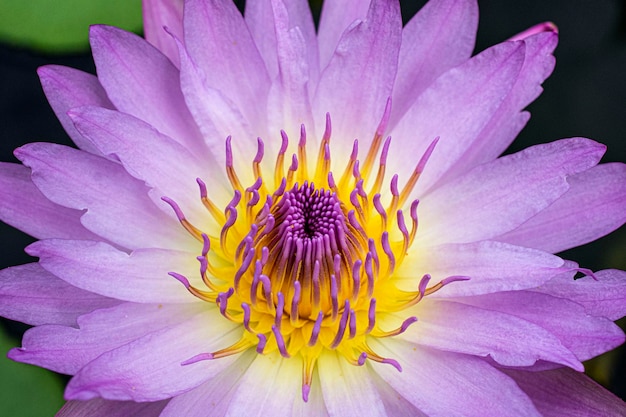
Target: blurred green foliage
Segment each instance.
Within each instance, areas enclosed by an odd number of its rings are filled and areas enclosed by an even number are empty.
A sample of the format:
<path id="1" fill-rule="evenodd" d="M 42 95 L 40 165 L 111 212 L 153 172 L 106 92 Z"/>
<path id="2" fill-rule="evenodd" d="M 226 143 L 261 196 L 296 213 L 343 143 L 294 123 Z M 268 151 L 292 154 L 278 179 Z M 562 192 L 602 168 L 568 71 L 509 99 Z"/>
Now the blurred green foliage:
<path id="1" fill-rule="evenodd" d="M 6 353 L 18 344 L 17 340 L 11 338 L 5 333 L 4 329 L 0 327 L 0 377 L 0 416 L 14 417 L 53 416 L 63 404 L 63 383 L 60 377 L 49 371 L 30 365 L 14 362 L 6 358 Z"/>
<path id="2" fill-rule="evenodd" d="M 87 27 L 92 24 L 108 24 L 132 31 L 140 31 L 142 27 L 141 0 L 1 0 L 0 5 L 0 42 L 47 53 L 72 53 L 85 51 L 88 47 L 88 32 Z"/>

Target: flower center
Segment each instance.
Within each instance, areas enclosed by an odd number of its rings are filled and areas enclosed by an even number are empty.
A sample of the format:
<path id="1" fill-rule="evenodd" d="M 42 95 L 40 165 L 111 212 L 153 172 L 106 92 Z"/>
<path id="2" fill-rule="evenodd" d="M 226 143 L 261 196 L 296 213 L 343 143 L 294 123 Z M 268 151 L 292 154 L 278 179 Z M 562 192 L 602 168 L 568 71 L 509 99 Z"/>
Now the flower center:
<path id="1" fill-rule="evenodd" d="M 286 295 L 293 293 L 291 301 L 292 307 L 285 312 L 290 315 L 291 321 L 296 322 L 302 318 L 315 321 L 320 313 L 324 316 L 338 313 L 338 306 L 341 289 L 341 277 L 350 275 L 351 268 L 366 250 L 362 245 L 356 231 L 350 226 L 340 202 L 335 193 L 329 190 L 316 189 L 313 183 L 306 182 L 301 186 L 296 183 L 290 191 L 284 193 L 278 202 L 271 210 L 274 224 L 279 225 L 255 240 L 255 246 L 269 249 L 269 258 L 262 271 L 269 277 L 273 288 Z M 268 229 L 265 224 L 260 230 L 264 231 Z"/>
<path id="2" fill-rule="evenodd" d="M 402 191 L 398 187 L 398 175 L 392 177 L 385 205 L 381 192 L 391 138 L 382 141 L 389 110 L 389 105 L 362 164 L 358 157 L 358 141 L 356 141 L 344 171 L 337 182 L 330 168 L 330 116 L 319 149 L 314 173 L 309 172 L 306 154 L 306 133 L 303 126 L 297 152 L 293 155 L 288 170 L 284 172 L 284 158 L 288 143 L 287 135 L 282 131 L 282 145 L 277 155 L 273 177 L 266 181 L 260 166 L 264 152 L 263 142 L 259 139 L 257 156 L 253 160 L 252 168 L 256 181 L 247 188 L 243 187 L 233 166 L 230 138 L 226 140 L 226 171 L 233 190 L 233 197 L 222 213 L 209 198 L 205 184 L 199 179 L 202 202 L 221 229 L 219 236 L 211 236 L 190 224 L 174 200 L 163 198 L 174 210 L 183 227 L 201 242 L 200 273 L 206 289 L 192 286 L 187 278 L 174 272 L 169 273 L 184 284 L 193 295 L 217 306 L 224 318 L 241 324 L 241 337 L 238 342 L 219 351 L 199 354 L 186 361 L 182 365 L 233 355 L 254 347 L 259 354 L 278 353 L 286 359 L 298 355 L 303 359 L 302 397 L 307 401 L 316 361 L 325 350 L 336 351 L 353 365 L 363 365 L 367 359 L 401 368 L 395 360 L 379 356 L 368 346 L 367 339 L 396 336 L 418 319 L 408 315 L 399 326 L 385 329 L 388 322 L 378 319 L 389 313 L 400 313 L 450 282 L 467 279 L 463 277 L 448 277 L 429 288 L 429 274 L 417 281 L 413 291 L 399 290 L 393 272 L 405 258 L 417 232 L 417 199 L 408 205 L 411 227 L 407 227 L 403 208 L 436 143 L 436 139 L 419 162 Z M 380 151 L 379 169 L 374 170 L 374 160 Z"/>

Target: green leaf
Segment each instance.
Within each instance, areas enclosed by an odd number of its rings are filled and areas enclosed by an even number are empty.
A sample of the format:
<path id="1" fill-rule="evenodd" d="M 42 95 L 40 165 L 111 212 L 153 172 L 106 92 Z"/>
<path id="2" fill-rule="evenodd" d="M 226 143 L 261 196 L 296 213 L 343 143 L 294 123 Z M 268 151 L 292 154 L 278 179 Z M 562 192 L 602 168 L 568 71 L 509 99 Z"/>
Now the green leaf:
<path id="1" fill-rule="evenodd" d="M 58 375 L 44 369 L 30 365 L 14 362 L 5 357 L 10 348 L 15 347 L 17 341 L 10 338 L 0 326 L 0 416 L 22 417 L 43 416 L 53 416 L 60 409 L 64 402 L 63 397 L 63 383 Z"/>
<path id="2" fill-rule="evenodd" d="M 1 0 L 0 5 L 0 41 L 20 47 L 24 47 L 45 52 L 59 53 L 82 52 L 88 49 L 88 27 L 92 24 L 110 24 L 131 31 L 142 31 L 141 0 Z"/>

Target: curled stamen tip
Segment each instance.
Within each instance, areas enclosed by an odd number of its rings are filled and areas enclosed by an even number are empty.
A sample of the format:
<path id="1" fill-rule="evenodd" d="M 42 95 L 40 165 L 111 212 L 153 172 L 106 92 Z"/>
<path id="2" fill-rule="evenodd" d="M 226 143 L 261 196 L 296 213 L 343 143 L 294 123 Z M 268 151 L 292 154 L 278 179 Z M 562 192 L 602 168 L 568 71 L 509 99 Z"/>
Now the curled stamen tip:
<path id="1" fill-rule="evenodd" d="M 175 214 L 179 220 L 181 220 L 185 219 L 185 217 L 180 208 L 176 202 L 170 198 L 162 195 L 161 200 L 168 204 L 174 210 Z"/>
<path id="2" fill-rule="evenodd" d="M 256 335 L 259 340 L 259 343 L 257 344 L 256 351 L 259 354 L 263 354 L 263 352 L 267 342 L 267 338 L 264 334 L 260 333 Z"/>
<path id="3" fill-rule="evenodd" d="M 292 162 L 290 167 L 289 168 L 290 171 L 297 171 L 298 167 L 298 162 L 297 155 L 293 154 L 292 157 Z"/>
<path id="4" fill-rule="evenodd" d="M 471 277 L 467 276 L 451 276 L 444 278 L 441 282 L 441 284 L 445 286 L 446 285 L 453 282 L 460 281 L 467 281 L 471 279 Z"/>
<path id="5" fill-rule="evenodd" d="M 288 144 L 288 138 L 287 133 L 283 130 L 280 131 L 281 139 L 281 146 L 279 152 L 279 154 L 284 154 L 286 151 Z"/>
<path id="6" fill-rule="evenodd" d="M 200 189 L 200 193 L 202 198 L 206 198 L 208 194 L 207 188 L 205 183 L 199 178 L 196 178 L 196 181 Z"/>
<path id="7" fill-rule="evenodd" d="M 191 287 L 190 286 L 189 280 L 184 276 L 180 274 L 173 272 L 168 272 L 168 276 L 169 275 L 176 279 L 180 282 L 187 288 Z"/>
<path id="8" fill-rule="evenodd" d="M 201 361 L 214 359 L 214 355 L 211 353 L 203 353 L 196 355 L 180 363 L 183 367 L 184 366 L 196 363 Z"/>
<path id="9" fill-rule="evenodd" d="M 405 332 L 408 328 L 409 326 L 418 321 L 417 317 L 413 316 L 408 318 L 402 323 L 402 324 L 400 328 L 399 333 L 401 333 Z"/>
<path id="10" fill-rule="evenodd" d="M 302 397 L 304 402 L 308 402 L 311 387 L 310 385 L 305 383 L 305 384 L 302 385 Z"/>
<path id="11" fill-rule="evenodd" d="M 402 368 L 400 364 L 396 360 L 387 358 L 383 359 L 380 363 L 389 364 L 395 368 L 400 372 L 402 372 Z"/>
<path id="12" fill-rule="evenodd" d="M 427 288 L 428 284 L 431 279 L 431 277 L 429 274 L 425 274 L 420 281 L 418 289 L 421 294 L 424 294 Z"/>
<path id="13" fill-rule="evenodd" d="M 365 363 L 367 358 L 367 354 L 366 352 L 362 352 L 359 357 L 357 362 L 358 364 L 358 366 L 363 366 Z"/>
<path id="14" fill-rule="evenodd" d="M 254 159 L 253 160 L 254 163 L 259 163 L 262 161 L 264 154 L 264 143 L 260 137 L 258 137 L 257 140 L 257 154 L 256 154 Z"/>
<path id="15" fill-rule="evenodd" d="M 394 175 L 391 180 L 390 185 L 390 190 L 393 196 L 399 196 L 400 194 L 398 187 L 398 174 L 394 174 Z"/>

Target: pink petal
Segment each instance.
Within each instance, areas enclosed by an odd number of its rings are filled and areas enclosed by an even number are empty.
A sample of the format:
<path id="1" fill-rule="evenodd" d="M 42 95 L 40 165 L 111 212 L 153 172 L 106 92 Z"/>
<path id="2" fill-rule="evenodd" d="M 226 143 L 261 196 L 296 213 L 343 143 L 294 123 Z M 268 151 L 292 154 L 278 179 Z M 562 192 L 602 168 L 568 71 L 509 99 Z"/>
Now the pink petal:
<path id="1" fill-rule="evenodd" d="M 194 254 L 172 250 L 154 249 L 138 249 L 128 254 L 102 242 L 62 240 L 46 240 L 33 243 L 27 249 L 28 254 L 39 257 L 42 267 L 67 282 L 82 289 L 118 299 L 143 303 L 192 303 L 199 300 L 191 295 L 183 285 L 167 273 L 171 271 L 177 272 L 199 281 L 199 267 Z"/>
<path id="2" fill-rule="evenodd" d="M 185 3 L 184 18 L 184 36 L 186 49 L 194 62 L 205 71 L 208 86 L 219 90 L 233 101 L 236 107 L 242 111 L 244 116 L 253 126 L 262 125 L 266 112 L 265 103 L 270 82 L 263 60 L 241 15 L 231 0 L 190 0 Z"/>
<path id="3" fill-rule="evenodd" d="M 127 113 L 146 122 L 192 151 L 202 154 L 204 150 L 201 135 L 188 111 L 178 82 L 179 76 L 178 71 L 174 65 L 154 47 L 138 36 L 110 26 L 97 25 L 91 27 L 90 40 L 99 79 L 111 100 L 119 111 Z"/>
<path id="4" fill-rule="evenodd" d="M 46 271 L 37 262 L 4 269 L 0 271 L 0 315 L 7 318 L 33 325 L 54 324 L 72 326 L 76 325 L 76 317 L 101 308 L 106 308 L 119 304 L 118 300 L 106 298 L 96 294 L 82 290 L 69 284 Z"/>
<path id="5" fill-rule="evenodd" d="M 239 381 L 229 406 L 227 416 L 244 416 L 254 412 L 261 416 L 265 415 L 288 416 L 294 415 L 293 411 L 295 404 L 302 402 L 301 390 L 302 366 L 302 361 L 299 356 L 286 359 L 279 356 L 277 352 L 269 355 L 257 355 Z"/>
<path id="6" fill-rule="evenodd" d="M 287 10 L 289 18 L 289 29 L 296 29 L 302 37 L 306 53 L 303 57 L 307 67 L 312 86 L 316 85 L 319 75 L 319 55 L 317 43 L 317 36 L 309 3 L 304 0 L 292 0 L 287 2 L 270 0 L 258 0 L 254 1 L 247 1 L 244 17 L 256 45 L 265 63 L 270 79 L 274 79 L 278 73 L 278 55 L 281 51 L 277 44 L 275 29 L 275 15 L 272 4 L 276 6 Z"/>
<path id="7" fill-rule="evenodd" d="M 214 351 L 229 346 L 238 340 L 241 334 L 241 327 L 221 317 L 216 309 L 212 308 L 177 325 L 150 334 L 118 348 L 103 354 L 81 369 L 70 381 L 66 389 L 65 398 L 72 400 L 87 400 L 99 397 L 116 400 L 154 401 L 178 395 L 200 385 L 222 371 L 231 367 L 238 357 L 232 356 L 212 361 L 204 361 L 189 365 L 180 365 L 186 360 L 200 353 Z"/>
<path id="8" fill-rule="evenodd" d="M 591 277 L 585 277 L 574 280 L 571 273 L 558 275 L 535 290 L 559 297 L 569 299 L 583 306 L 588 314 L 605 317 L 611 320 L 618 320 L 626 315 L 626 271 L 616 270 L 602 270 L 594 273 L 597 280 Z"/>
<path id="9" fill-rule="evenodd" d="M 430 245 L 447 242 L 468 242 L 492 238 L 514 229 L 545 208 L 566 192 L 569 187 L 566 178 L 570 175 L 583 171 L 597 164 L 605 150 L 605 146 L 585 138 L 572 138 L 541 145 L 537 145 L 515 154 L 502 157 L 493 162 L 479 166 L 463 176 L 437 189 L 423 199 L 421 204 L 420 221 L 421 232 L 417 236 L 416 242 L 426 242 Z"/>
<path id="10" fill-rule="evenodd" d="M 257 151 L 250 145 L 255 137 L 249 122 L 228 95 L 219 89 L 210 86 L 205 71 L 196 65 L 182 44 L 178 43 L 179 48 L 181 67 L 181 86 L 186 103 L 202 133 L 207 147 L 212 151 L 211 158 L 215 160 L 214 176 L 223 176 L 223 169 L 226 163 L 224 144 L 227 137 L 232 137 L 232 144 L 237 153 L 236 161 L 242 161 L 247 169 Z M 224 179 L 215 182 L 222 183 L 228 180 Z"/>
<path id="11" fill-rule="evenodd" d="M 615 348 L 623 343 L 625 339 L 623 331 L 608 318 L 591 316 L 586 313 L 583 307 L 573 302 L 548 295 L 529 291 L 515 291 L 458 299 L 461 303 L 476 306 L 480 308 L 500 312 L 517 317 L 544 328 L 557 337 L 566 348 L 575 354 L 579 361 L 585 361 Z"/>
<path id="12" fill-rule="evenodd" d="M 331 59 L 344 33 L 355 24 L 359 21 L 365 20 L 370 6 L 371 0 L 328 0 L 323 2 L 323 7 L 320 18 L 318 34 L 320 63 L 320 67 L 323 71 Z"/>
<path id="13" fill-rule="evenodd" d="M 421 94 L 391 131 L 391 136 L 395 142 L 390 149 L 391 166 L 399 166 L 414 167 L 417 155 L 422 155 L 435 137 L 441 138 L 414 190 L 415 195 L 422 195 L 434 185 L 462 156 L 466 149 L 470 147 L 477 136 L 486 126 L 511 90 L 523 64 L 525 47 L 522 42 L 513 43 L 507 42 L 490 48 L 463 64 L 446 72 Z"/>
<path id="14" fill-rule="evenodd" d="M 468 244 L 452 244 L 430 247 L 420 247 L 415 249 L 415 261 L 409 256 L 399 268 L 396 275 L 414 291 L 417 287 L 417 280 L 424 274 L 430 274 L 434 280 L 441 280 L 450 276 L 468 276 L 470 280 L 447 285 L 435 293 L 432 297 L 449 297 L 482 294 L 511 290 L 518 290 L 537 287 L 562 271 L 565 266 L 563 260 L 551 254 L 537 250 L 490 241 L 482 241 Z"/>
<path id="15" fill-rule="evenodd" d="M 370 344 L 373 350 L 383 357 L 394 358 L 402 365 L 402 373 L 387 364 L 374 365 L 377 373 L 397 392 L 428 416 L 446 416 L 485 417 L 485 411 L 489 410 L 490 415 L 501 417 L 541 417 L 529 399 L 511 379 L 481 359 L 470 356 L 433 350 L 390 338 L 381 343 L 380 339 L 373 339 Z"/>
<path id="16" fill-rule="evenodd" d="M 626 164 L 612 163 L 597 166 L 568 178 L 570 189 L 551 205 L 514 230 L 498 238 L 499 240 L 536 248 L 555 253 L 591 242 L 617 229 L 626 222 Z"/>
<path id="17" fill-rule="evenodd" d="M 420 322 L 410 327 L 400 337 L 413 343 L 442 350 L 462 353 L 484 357 L 489 356 L 499 364 L 507 366 L 531 366 L 540 360 L 562 364 L 581 371 L 585 369 L 572 352 L 567 349 L 556 336 L 539 326 L 511 315 L 450 301 L 422 300 L 414 312 Z"/>
<path id="18" fill-rule="evenodd" d="M 386 103 L 391 94 L 397 68 L 398 53 L 400 48 L 402 27 L 399 4 L 395 1 L 372 0 L 366 19 L 352 26 L 343 34 L 335 51 L 328 65 L 323 71 L 313 102 L 313 113 L 317 120 L 316 132 L 324 132 L 324 114 L 330 113 L 332 120 L 332 136 L 338 139 L 331 144 L 332 152 L 341 155 L 349 155 L 352 147 L 352 139 L 358 138 L 361 149 L 367 150 L 385 110 Z M 341 13 L 351 14 L 350 6 L 342 3 Z"/>
<path id="19" fill-rule="evenodd" d="M 0 218 L 5 222 L 39 239 L 55 237 L 73 239 L 85 239 L 98 240 L 98 237 L 83 227 L 80 221 L 81 211 L 70 209 L 56 204 L 47 199 L 31 181 L 31 172 L 28 168 L 21 165 L 8 163 L 0 163 Z"/>
<path id="20" fill-rule="evenodd" d="M 278 73 L 276 39 L 273 22 L 274 16 L 271 0 L 258 0 L 254 1 L 245 1 L 244 19 L 256 46 L 264 62 L 269 78 L 274 79 Z M 306 9 L 310 11 L 308 3 L 301 0 L 296 0 L 294 3 L 299 11 L 302 7 L 303 3 Z"/>
<path id="21" fill-rule="evenodd" d="M 183 29 L 182 25 L 183 15 L 183 6 L 184 0 L 142 0 L 142 4 L 145 39 L 160 50 L 163 54 L 167 56 L 176 67 L 179 67 L 178 54 L 176 44 L 165 29 L 180 39 L 183 37 Z"/>
<path id="22" fill-rule="evenodd" d="M 75 129 L 73 123 L 67 115 L 67 111 L 74 107 L 90 105 L 113 109 L 114 108 L 100 82 L 95 76 L 72 68 L 54 65 L 48 65 L 38 68 L 38 74 L 45 94 L 51 106 L 64 129 L 79 148 L 92 153 L 100 154 L 98 150 Z"/>
<path id="23" fill-rule="evenodd" d="M 507 96 L 492 116 L 490 122 L 473 139 L 471 146 L 464 150 L 464 153 L 444 176 L 442 182 L 463 174 L 478 164 L 493 160 L 507 148 L 525 125 L 529 118 L 528 112 L 522 110 L 542 93 L 541 83 L 551 74 L 555 64 L 555 60 L 552 54 L 558 42 L 557 32 L 545 32 L 524 40 L 525 48 L 524 63 L 512 88 Z"/>
<path id="24" fill-rule="evenodd" d="M 111 308 L 98 310 L 78 318 L 78 328 L 56 325 L 39 326 L 28 330 L 23 337 L 22 347 L 10 350 L 9 357 L 14 360 L 39 366 L 61 373 L 72 375 L 102 354 L 157 331 L 179 324 L 201 312 L 205 306 L 197 304 L 187 305 L 174 305 L 123 303 Z"/>
<path id="25" fill-rule="evenodd" d="M 124 402 L 120 401 L 109 401 L 97 398 L 87 401 L 68 401 L 56 415 L 55 417 L 127 417 L 131 416 L 136 417 L 158 417 L 168 400 L 150 403 L 139 403 L 128 401 Z"/>
<path id="26" fill-rule="evenodd" d="M 398 71 L 393 94 L 393 109 L 391 117 L 391 126 L 396 123 L 420 94 L 441 74 L 469 59 L 473 51 L 478 21 L 478 7 L 475 0 L 434 0 L 428 2 L 404 27 L 402 34 L 402 45 L 400 50 Z"/>
<path id="27" fill-rule="evenodd" d="M 381 378 L 374 370 L 370 368 L 368 377 L 374 381 L 388 416 L 393 417 L 430 417 L 418 409 Z"/>
<path id="28" fill-rule="evenodd" d="M 159 200 L 163 196 L 169 197 L 177 202 L 191 219 L 206 219 L 206 211 L 200 202 L 197 178 L 206 178 L 211 172 L 198 156 L 190 152 L 182 146 L 144 122 L 124 113 L 99 108 L 87 107 L 72 110 L 70 114 L 77 128 L 97 146 L 105 155 L 116 155 L 130 174 L 143 181 L 152 189 L 151 196 L 155 202 L 165 208 L 165 204 Z M 226 199 L 226 195 L 216 184 L 215 195 Z"/>
<path id="29" fill-rule="evenodd" d="M 268 107 L 274 110 L 268 115 L 269 123 L 269 132 L 278 132 L 283 128 L 295 144 L 299 136 L 301 123 L 308 127 L 308 137 L 316 139 L 311 108 L 309 92 L 313 90 L 316 80 L 311 80 L 311 72 L 316 71 L 309 66 L 318 64 L 317 62 L 309 63 L 309 56 L 312 54 L 310 48 L 318 46 L 314 44 L 306 44 L 310 39 L 305 38 L 305 34 L 300 27 L 296 26 L 299 22 L 293 20 L 288 7 L 280 0 L 271 0 L 272 4 L 277 49 L 278 75 L 272 86 L 268 99 Z M 273 144 L 279 141 L 268 141 Z"/>
<path id="30" fill-rule="evenodd" d="M 175 220 L 158 209 L 150 200 L 147 195 L 148 190 L 143 183 L 131 177 L 119 164 L 91 154 L 55 144 L 33 143 L 22 147 L 15 151 L 17 157 L 33 170 L 32 179 L 35 184 L 47 198 L 56 203 L 66 207 L 82 210 L 87 209 L 81 218 L 81 222 L 86 228 L 111 241 L 131 249 L 139 247 L 179 247 L 193 241 Z"/>
<path id="31" fill-rule="evenodd" d="M 318 361 L 317 368 L 319 372 L 322 389 L 326 406 L 330 415 L 344 416 L 348 415 L 387 416 L 384 406 L 375 384 L 370 378 L 364 377 L 366 370 L 348 363 L 345 358 L 333 352 L 321 355 Z"/>
<path id="32" fill-rule="evenodd" d="M 588 417 L 592 416 L 613 417 L 618 417 L 626 415 L 626 403 L 602 387 L 585 375 L 566 368 L 540 372 L 527 372 L 516 370 L 505 370 L 504 372 L 514 379 L 521 389 L 528 394 L 543 417 Z"/>
<path id="33" fill-rule="evenodd" d="M 159 417 L 202 416 L 224 416 L 229 408 L 234 391 L 239 386 L 242 375 L 246 372 L 252 361 L 256 356 L 256 352 L 251 350 L 241 354 L 233 364 L 218 374 L 213 376 L 210 380 L 195 388 L 172 399 Z M 247 412 L 250 413 L 257 408 L 253 408 Z"/>

